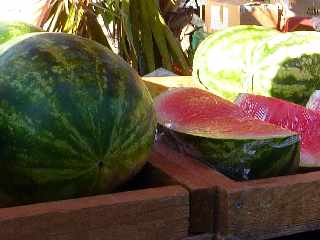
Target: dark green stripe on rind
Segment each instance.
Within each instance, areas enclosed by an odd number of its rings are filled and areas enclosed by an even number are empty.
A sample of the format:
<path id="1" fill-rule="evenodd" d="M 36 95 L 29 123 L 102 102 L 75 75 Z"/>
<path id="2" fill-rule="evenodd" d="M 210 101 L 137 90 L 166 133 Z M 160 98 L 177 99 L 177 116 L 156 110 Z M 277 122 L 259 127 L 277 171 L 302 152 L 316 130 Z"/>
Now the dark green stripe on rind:
<path id="1" fill-rule="evenodd" d="M 314 32 L 300 32 L 295 32 L 278 35 L 271 40 L 264 40 L 255 50 L 255 59 L 253 67 L 256 71 L 254 77 L 254 93 L 267 96 L 273 96 L 303 105 L 306 104 L 313 91 L 320 88 L 320 69 L 319 65 L 320 59 L 320 33 Z"/>
<path id="2" fill-rule="evenodd" d="M 163 141 L 167 142 L 171 147 L 174 146 L 179 150 L 186 154 L 198 159 L 219 171 L 229 177 L 236 180 L 246 180 L 263 178 L 289 174 L 294 173 L 298 167 L 300 156 L 300 150 L 299 137 L 295 135 L 280 138 L 273 138 L 261 140 L 253 139 L 247 139 L 243 140 L 237 139 L 223 139 L 205 138 L 174 131 L 162 126 L 161 127 Z"/>
<path id="3" fill-rule="evenodd" d="M 150 95 L 138 76 L 129 65 L 100 45 L 82 38 L 60 33 L 40 33 L 22 37 L 10 46 L 3 48 L 0 59 L 0 129 L 2 133 L 0 137 L 0 187 L 4 189 L 18 201 L 22 202 L 51 200 L 99 193 L 109 191 L 140 169 L 144 163 L 149 150 L 153 142 L 156 120 Z"/>
<path id="4" fill-rule="evenodd" d="M 313 91 L 320 88 L 320 70 L 319 66 L 320 56 L 320 33 L 316 32 L 306 32 L 300 31 L 288 33 L 279 33 L 268 28 L 253 26 L 242 26 L 238 27 L 232 27 L 222 31 L 213 34 L 204 40 L 199 46 L 195 54 L 194 60 L 193 79 L 201 83 L 210 91 L 220 96 L 233 101 L 239 93 L 252 93 L 267 96 L 272 96 L 291 101 L 300 104 L 305 105 Z"/>

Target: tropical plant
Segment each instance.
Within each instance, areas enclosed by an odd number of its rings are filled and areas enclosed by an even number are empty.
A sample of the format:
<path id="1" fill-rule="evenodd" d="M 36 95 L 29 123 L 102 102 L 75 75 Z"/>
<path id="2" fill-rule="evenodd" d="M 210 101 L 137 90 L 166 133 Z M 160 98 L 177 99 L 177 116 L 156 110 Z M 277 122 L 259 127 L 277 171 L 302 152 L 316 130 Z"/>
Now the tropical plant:
<path id="1" fill-rule="evenodd" d="M 190 66 L 188 59 L 182 50 L 179 41 L 175 36 L 166 23 L 160 11 L 158 2 L 151 0 L 146 1 L 144 0 L 49 0 L 44 13 L 42 14 L 43 18 L 40 25 L 46 30 L 50 31 L 67 32 L 83 36 L 94 40 L 112 49 L 121 56 L 142 74 L 152 71 L 159 67 L 163 67 L 172 71 L 172 65 L 177 64 L 183 69 L 183 73 L 186 74 Z M 167 7 L 171 9 L 177 1 L 171 0 Z"/>

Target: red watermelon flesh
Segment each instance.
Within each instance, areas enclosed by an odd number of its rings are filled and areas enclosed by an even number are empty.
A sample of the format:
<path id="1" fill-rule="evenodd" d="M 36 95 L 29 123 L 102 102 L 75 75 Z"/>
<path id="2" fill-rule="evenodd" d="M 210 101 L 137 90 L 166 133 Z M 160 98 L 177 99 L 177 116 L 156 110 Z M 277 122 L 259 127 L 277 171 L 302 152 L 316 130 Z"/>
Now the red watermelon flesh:
<path id="1" fill-rule="evenodd" d="M 289 174 L 294 172 L 298 168 L 300 155 L 300 142 L 297 133 L 263 121 L 247 117 L 244 111 L 235 104 L 203 90 L 192 88 L 179 88 L 160 94 L 155 100 L 155 108 L 159 125 L 158 130 L 157 140 L 163 142 L 179 151 L 191 156 L 203 162 L 235 180 L 244 180 L 270 177 Z"/>
<path id="2" fill-rule="evenodd" d="M 285 129 L 252 118 L 248 118 L 245 113 L 236 105 L 231 102 L 221 98 L 206 91 L 193 88 L 183 88 L 169 91 L 157 98 L 155 105 L 157 113 L 158 122 L 163 125 L 178 132 L 189 133 L 199 136 L 206 137 L 212 137 L 220 139 L 261 139 L 293 134 Z"/>
<path id="3" fill-rule="evenodd" d="M 315 110 L 320 111 L 320 90 L 316 90 L 311 96 L 306 106 L 306 108 Z"/>
<path id="4" fill-rule="evenodd" d="M 320 167 L 320 113 L 314 110 L 308 109 L 302 106 L 283 100 L 271 97 L 267 97 L 250 94 L 241 94 L 234 102 L 245 111 L 248 117 L 252 117 L 280 126 L 289 130 L 297 132 L 300 136 L 301 140 L 301 146 L 300 167 Z"/>

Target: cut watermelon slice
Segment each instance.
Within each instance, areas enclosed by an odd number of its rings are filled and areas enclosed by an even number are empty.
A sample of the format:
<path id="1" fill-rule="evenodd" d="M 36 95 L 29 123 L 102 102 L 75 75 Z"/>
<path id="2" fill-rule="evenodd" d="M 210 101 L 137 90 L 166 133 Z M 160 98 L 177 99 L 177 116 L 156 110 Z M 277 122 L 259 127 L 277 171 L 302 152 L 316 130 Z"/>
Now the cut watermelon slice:
<path id="1" fill-rule="evenodd" d="M 155 107 L 162 137 L 164 136 L 166 140 L 178 146 L 184 152 L 203 161 L 228 176 L 238 180 L 250 179 L 268 177 L 286 174 L 293 171 L 298 167 L 299 157 L 299 138 L 297 134 L 293 132 L 280 127 L 251 118 L 245 117 L 245 113 L 236 105 L 228 101 L 203 90 L 192 88 L 181 88 L 169 91 L 158 96 L 155 100 Z"/>
<path id="2" fill-rule="evenodd" d="M 316 90 L 311 96 L 306 106 L 306 108 L 318 111 L 320 111 L 320 90 Z"/>
<path id="3" fill-rule="evenodd" d="M 248 117 L 253 117 L 282 127 L 300 134 L 301 138 L 301 156 L 300 167 L 320 167 L 320 113 L 316 111 L 308 109 L 300 105 L 299 105 L 272 97 L 267 97 L 250 94 L 240 94 L 235 103 L 239 106 L 246 112 Z"/>

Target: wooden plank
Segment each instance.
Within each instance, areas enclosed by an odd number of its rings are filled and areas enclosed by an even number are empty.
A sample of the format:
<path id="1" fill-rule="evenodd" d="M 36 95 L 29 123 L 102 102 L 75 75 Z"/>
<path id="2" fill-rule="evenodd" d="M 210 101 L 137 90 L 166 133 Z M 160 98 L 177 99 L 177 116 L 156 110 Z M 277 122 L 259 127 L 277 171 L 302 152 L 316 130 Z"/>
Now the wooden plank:
<path id="1" fill-rule="evenodd" d="M 142 77 L 142 79 L 146 82 L 150 82 L 158 84 L 165 86 L 169 88 L 172 87 L 192 87 L 199 86 L 192 80 L 192 76 L 164 76 L 162 77 Z"/>
<path id="2" fill-rule="evenodd" d="M 169 76 L 167 77 L 142 77 L 143 80 L 147 86 L 151 93 L 153 97 L 155 97 L 161 93 L 171 88 L 182 87 L 193 87 L 205 89 L 202 85 L 197 83 L 193 81 L 191 76 Z"/>
<path id="3" fill-rule="evenodd" d="M 216 185 L 227 186 L 234 184 L 234 182 L 226 178 L 218 172 L 214 171 L 198 161 L 195 160 L 177 152 L 158 142 L 154 147 L 150 162 L 153 167 L 161 172 L 166 173 L 172 180 L 188 189 L 190 193 L 190 233 L 199 233 L 214 232 L 214 226 L 213 221 L 214 217 L 214 211 L 216 203 Z"/>
<path id="4" fill-rule="evenodd" d="M 182 240 L 212 240 L 214 237 L 214 235 L 209 233 L 205 234 L 203 234 L 190 236 Z"/>
<path id="5" fill-rule="evenodd" d="M 169 88 L 163 85 L 151 82 L 145 81 L 144 82 L 146 85 L 148 89 L 151 94 L 152 98 L 155 98 L 156 97 L 163 92 L 167 91 L 168 89 Z"/>
<path id="6" fill-rule="evenodd" d="M 190 231 L 192 234 L 209 232 L 214 233 L 217 239 L 257 240 L 285 236 L 308 231 L 320 230 L 320 171 L 293 175 L 270 178 L 251 181 L 237 182 L 230 179 L 196 160 L 179 153 L 159 142 L 154 148 L 151 162 L 152 166 L 167 174 L 176 182 L 188 189 L 190 193 Z"/>
<path id="7" fill-rule="evenodd" d="M 189 201 L 188 192 L 183 188 L 179 186 L 169 186 L 132 191 L 75 199 L 7 208 L 0 209 L 0 239 L 13 240 L 27 239 L 34 240 L 40 239 L 57 240 L 73 240 L 110 239 L 114 240 L 131 239 L 182 239 L 188 236 L 189 218 Z"/>
<path id="8" fill-rule="evenodd" d="M 235 237 L 240 240 L 243 239 L 265 239 L 320 229 L 320 172 L 309 173 L 293 175 L 239 183 L 237 187 L 219 188 L 219 208 L 217 232 L 226 239 Z"/>

